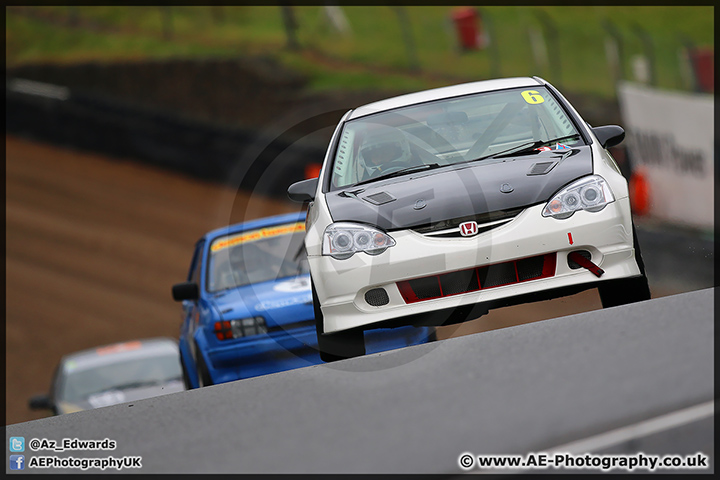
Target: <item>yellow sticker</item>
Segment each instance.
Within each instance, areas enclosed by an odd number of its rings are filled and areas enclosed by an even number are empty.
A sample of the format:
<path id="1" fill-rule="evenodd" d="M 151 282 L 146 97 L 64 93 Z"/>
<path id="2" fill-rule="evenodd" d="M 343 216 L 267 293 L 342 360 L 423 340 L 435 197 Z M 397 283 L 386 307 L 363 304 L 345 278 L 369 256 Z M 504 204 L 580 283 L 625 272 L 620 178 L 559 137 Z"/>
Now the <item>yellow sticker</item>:
<path id="1" fill-rule="evenodd" d="M 300 222 L 287 225 L 269 227 L 248 232 L 243 232 L 220 241 L 215 242 L 211 247 L 211 252 L 216 252 L 225 248 L 241 244 L 275 236 L 293 233 L 300 231 L 305 231 L 305 224 Z"/>
<path id="2" fill-rule="evenodd" d="M 539 104 L 544 102 L 544 98 L 540 95 L 538 91 L 534 90 L 529 90 L 521 92 L 521 94 L 527 103 L 532 104 Z"/>

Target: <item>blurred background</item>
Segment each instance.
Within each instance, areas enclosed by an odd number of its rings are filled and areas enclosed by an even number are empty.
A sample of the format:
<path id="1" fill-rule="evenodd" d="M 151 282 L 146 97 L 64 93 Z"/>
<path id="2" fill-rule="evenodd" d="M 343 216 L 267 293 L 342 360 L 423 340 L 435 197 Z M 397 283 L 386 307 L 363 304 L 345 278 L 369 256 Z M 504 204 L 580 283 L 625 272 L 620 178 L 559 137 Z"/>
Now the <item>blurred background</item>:
<path id="1" fill-rule="evenodd" d="M 148 336 L 178 337 L 181 308 L 170 298 L 170 285 L 185 279 L 194 243 L 206 231 L 226 224 L 301 209 L 287 200 L 285 191 L 289 183 L 316 175 L 334 126 L 347 109 L 390 96 L 435 87 L 499 77 L 537 75 L 553 83 L 591 125 L 618 124 L 626 128 L 626 141 L 611 151 L 631 183 L 631 197 L 653 297 L 714 286 L 714 12 L 712 6 L 553 6 L 491 7 L 315 6 L 7 6 L 6 16 L 6 425 L 44 416 L 27 408 L 28 397 L 48 390 L 53 370 L 61 355 L 85 348 Z M 442 327 L 440 339 L 601 308 L 595 290 L 557 300 L 499 310 L 459 327 Z"/>

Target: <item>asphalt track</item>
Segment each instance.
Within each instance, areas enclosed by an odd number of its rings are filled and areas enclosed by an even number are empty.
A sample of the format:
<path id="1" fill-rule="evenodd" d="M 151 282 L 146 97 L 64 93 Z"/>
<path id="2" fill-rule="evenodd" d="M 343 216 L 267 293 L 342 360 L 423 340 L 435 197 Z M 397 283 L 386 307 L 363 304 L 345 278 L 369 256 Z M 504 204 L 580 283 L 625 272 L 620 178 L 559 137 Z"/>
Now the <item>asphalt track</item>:
<path id="1" fill-rule="evenodd" d="M 6 437 L 24 436 L 29 446 L 31 439 L 112 439 L 118 443 L 113 451 L 34 452 L 26 448 L 26 462 L 39 455 L 82 458 L 142 456 L 142 473 L 429 473 L 453 475 L 464 473 L 458 464 L 459 454 L 519 454 L 547 451 L 562 445 L 610 453 L 706 454 L 714 464 L 713 415 L 706 410 L 714 398 L 714 287 L 652 300 L 449 339 L 330 364 L 315 366 L 129 403 L 6 426 Z M 637 425 L 662 424 L 657 418 L 702 404 L 707 413 L 659 428 L 642 428 Z M 617 432 L 642 432 L 631 436 L 617 436 Z M 42 472 L 72 472 L 66 469 L 49 469 Z"/>

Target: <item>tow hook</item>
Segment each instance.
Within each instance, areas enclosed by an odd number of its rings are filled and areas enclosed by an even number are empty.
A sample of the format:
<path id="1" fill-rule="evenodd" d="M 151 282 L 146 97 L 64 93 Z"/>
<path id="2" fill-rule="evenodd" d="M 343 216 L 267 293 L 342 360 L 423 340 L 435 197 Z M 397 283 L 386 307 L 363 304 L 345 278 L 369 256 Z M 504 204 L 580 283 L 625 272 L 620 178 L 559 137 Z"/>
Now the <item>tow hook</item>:
<path id="1" fill-rule="evenodd" d="M 593 273 L 595 276 L 600 277 L 605 272 L 601 268 L 582 255 L 578 251 L 573 251 L 568 255 L 568 259 L 574 262 Z"/>

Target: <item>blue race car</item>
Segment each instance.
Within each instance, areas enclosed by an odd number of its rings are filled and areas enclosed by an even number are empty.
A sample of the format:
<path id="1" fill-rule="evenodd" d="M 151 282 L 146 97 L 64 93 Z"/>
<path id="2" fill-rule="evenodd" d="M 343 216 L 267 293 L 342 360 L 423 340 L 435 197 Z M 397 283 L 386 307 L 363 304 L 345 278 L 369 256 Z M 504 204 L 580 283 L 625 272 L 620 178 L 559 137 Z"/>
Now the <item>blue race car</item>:
<path id="1" fill-rule="evenodd" d="M 305 233 L 305 212 L 273 216 L 211 230 L 197 242 L 186 281 L 172 286 L 173 300 L 182 302 L 183 314 L 179 343 L 184 382 L 189 389 L 247 378 L 322 363 L 318 352 L 316 326 L 309 271 L 303 240 Z M 383 328 L 368 333 L 366 340 L 368 353 L 390 350 L 435 340 L 434 328 L 404 326 L 396 328 Z"/>

